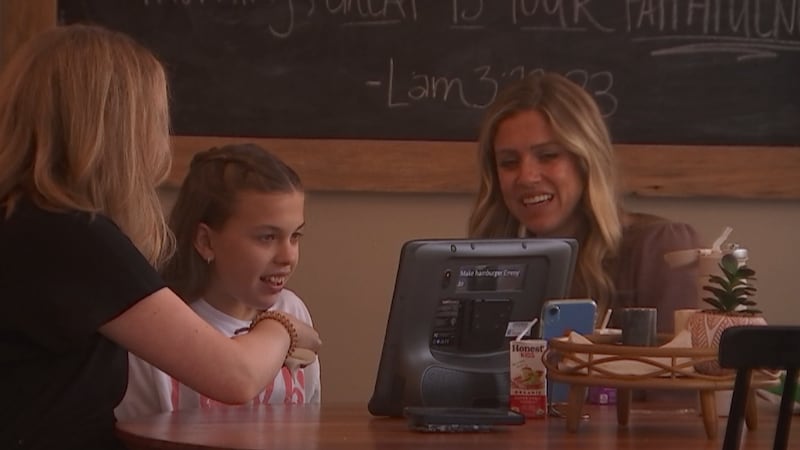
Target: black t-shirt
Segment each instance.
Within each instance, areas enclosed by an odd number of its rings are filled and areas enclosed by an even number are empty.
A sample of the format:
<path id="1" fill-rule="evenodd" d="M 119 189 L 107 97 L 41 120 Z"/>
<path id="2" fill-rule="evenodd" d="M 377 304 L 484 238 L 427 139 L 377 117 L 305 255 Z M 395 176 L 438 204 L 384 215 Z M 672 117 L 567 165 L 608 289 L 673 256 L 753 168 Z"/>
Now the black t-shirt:
<path id="1" fill-rule="evenodd" d="M 164 283 L 150 264 L 115 224 L 104 216 L 76 212 L 64 213 L 46 211 L 22 201 L 8 219 L 0 208 L 0 448 L 71 449 L 117 448 L 121 446 L 114 436 L 114 408 L 122 398 L 127 384 L 127 351 L 97 332 L 100 326 L 119 315 L 140 300 L 163 287 Z"/>

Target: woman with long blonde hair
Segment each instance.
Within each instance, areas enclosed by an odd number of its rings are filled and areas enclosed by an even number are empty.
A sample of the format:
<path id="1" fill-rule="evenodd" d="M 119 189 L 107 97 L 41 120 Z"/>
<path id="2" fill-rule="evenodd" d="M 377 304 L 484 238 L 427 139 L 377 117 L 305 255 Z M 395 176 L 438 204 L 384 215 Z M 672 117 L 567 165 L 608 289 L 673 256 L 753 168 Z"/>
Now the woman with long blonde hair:
<path id="1" fill-rule="evenodd" d="M 114 408 L 126 390 L 127 349 L 212 399 L 227 403 L 244 403 L 252 398 L 274 379 L 287 356 L 298 346 L 316 351 L 321 344 L 316 330 L 286 314 L 274 313 L 255 316 L 248 333 L 229 340 L 195 314 L 163 281 L 155 269 L 171 255 L 173 245 L 155 189 L 170 169 L 167 81 L 158 59 L 127 36 L 97 27 L 76 25 L 45 31 L 20 48 L 0 75 L 0 302 L 3 308 L 0 318 L 0 448 L 59 449 L 122 448 L 114 433 Z"/>
<path id="2" fill-rule="evenodd" d="M 598 319 L 602 319 L 607 309 L 634 306 L 658 308 L 658 326 L 661 331 L 672 331 L 673 309 L 699 307 L 693 270 L 673 270 L 667 267 L 662 255 L 670 251 L 698 247 L 698 235 L 691 226 L 648 215 L 625 212 L 620 204 L 615 156 L 608 130 L 596 103 L 585 90 L 565 77 L 554 73 L 540 73 L 531 75 L 504 88 L 486 111 L 481 125 L 478 148 L 480 187 L 469 221 L 469 236 L 482 238 L 507 237 L 550 237 L 573 238 L 579 242 L 579 254 L 571 296 L 595 299 L 598 303 Z"/>

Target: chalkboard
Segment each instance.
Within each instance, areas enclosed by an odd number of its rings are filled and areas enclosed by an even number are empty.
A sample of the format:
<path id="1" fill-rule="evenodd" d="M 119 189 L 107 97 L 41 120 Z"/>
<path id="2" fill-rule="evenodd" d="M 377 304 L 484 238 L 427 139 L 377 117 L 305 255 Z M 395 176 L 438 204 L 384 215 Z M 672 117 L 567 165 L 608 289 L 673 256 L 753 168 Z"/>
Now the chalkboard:
<path id="1" fill-rule="evenodd" d="M 170 75 L 174 131 L 180 135 L 427 140 L 475 140 L 482 111 L 505 83 L 536 70 L 558 71 L 581 84 L 596 98 L 610 126 L 615 142 L 657 144 L 800 145 L 800 2 L 796 0 L 160 0 L 60 0 L 59 23 L 93 22 L 126 32 L 154 50 L 165 63 Z"/>

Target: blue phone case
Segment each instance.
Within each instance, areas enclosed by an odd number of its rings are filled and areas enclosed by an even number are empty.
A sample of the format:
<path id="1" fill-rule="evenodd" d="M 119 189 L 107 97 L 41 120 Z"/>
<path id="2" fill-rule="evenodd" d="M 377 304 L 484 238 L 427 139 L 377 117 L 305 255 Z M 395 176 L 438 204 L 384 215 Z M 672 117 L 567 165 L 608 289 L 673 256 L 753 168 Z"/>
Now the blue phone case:
<path id="1" fill-rule="evenodd" d="M 550 300 L 544 303 L 540 319 L 540 335 L 542 339 L 548 339 L 565 336 L 571 331 L 581 334 L 588 334 L 593 333 L 597 310 L 596 301 L 589 299 L 565 299 L 563 300 Z M 552 404 L 568 402 L 568 385 L 563 383 L 548 382 L 547 387 L 548 402 Z"/>
<path id="2" fill-rule="evenodd" d="M 595 301 L 590 299 L 568 299 L 564 300 L 550 300 L 545 302 L 543 306 L 540 318 L 540 328 L 541 338 L 546 339 L 565 336 L 570 331 L 574 331 L 581 334 L 589 334 L 593 332 L 597 310 L 597 306 Z"/>

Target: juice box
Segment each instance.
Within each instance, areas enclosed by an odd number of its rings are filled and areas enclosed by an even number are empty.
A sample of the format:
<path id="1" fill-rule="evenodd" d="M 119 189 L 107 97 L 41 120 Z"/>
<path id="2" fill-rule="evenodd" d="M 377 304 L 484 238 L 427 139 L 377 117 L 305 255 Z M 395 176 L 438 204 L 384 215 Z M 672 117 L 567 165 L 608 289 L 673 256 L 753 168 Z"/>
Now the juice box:
<path id="1" fill-rule="evenodd" d="M 527 418 L 545 418 L 547 414 L 547 389 L 546 370 L 542 358 L 547 345 L 546 340 L 511 340 L 510 345 L 510 393 L 509 408 L 522 414 Z"/>

